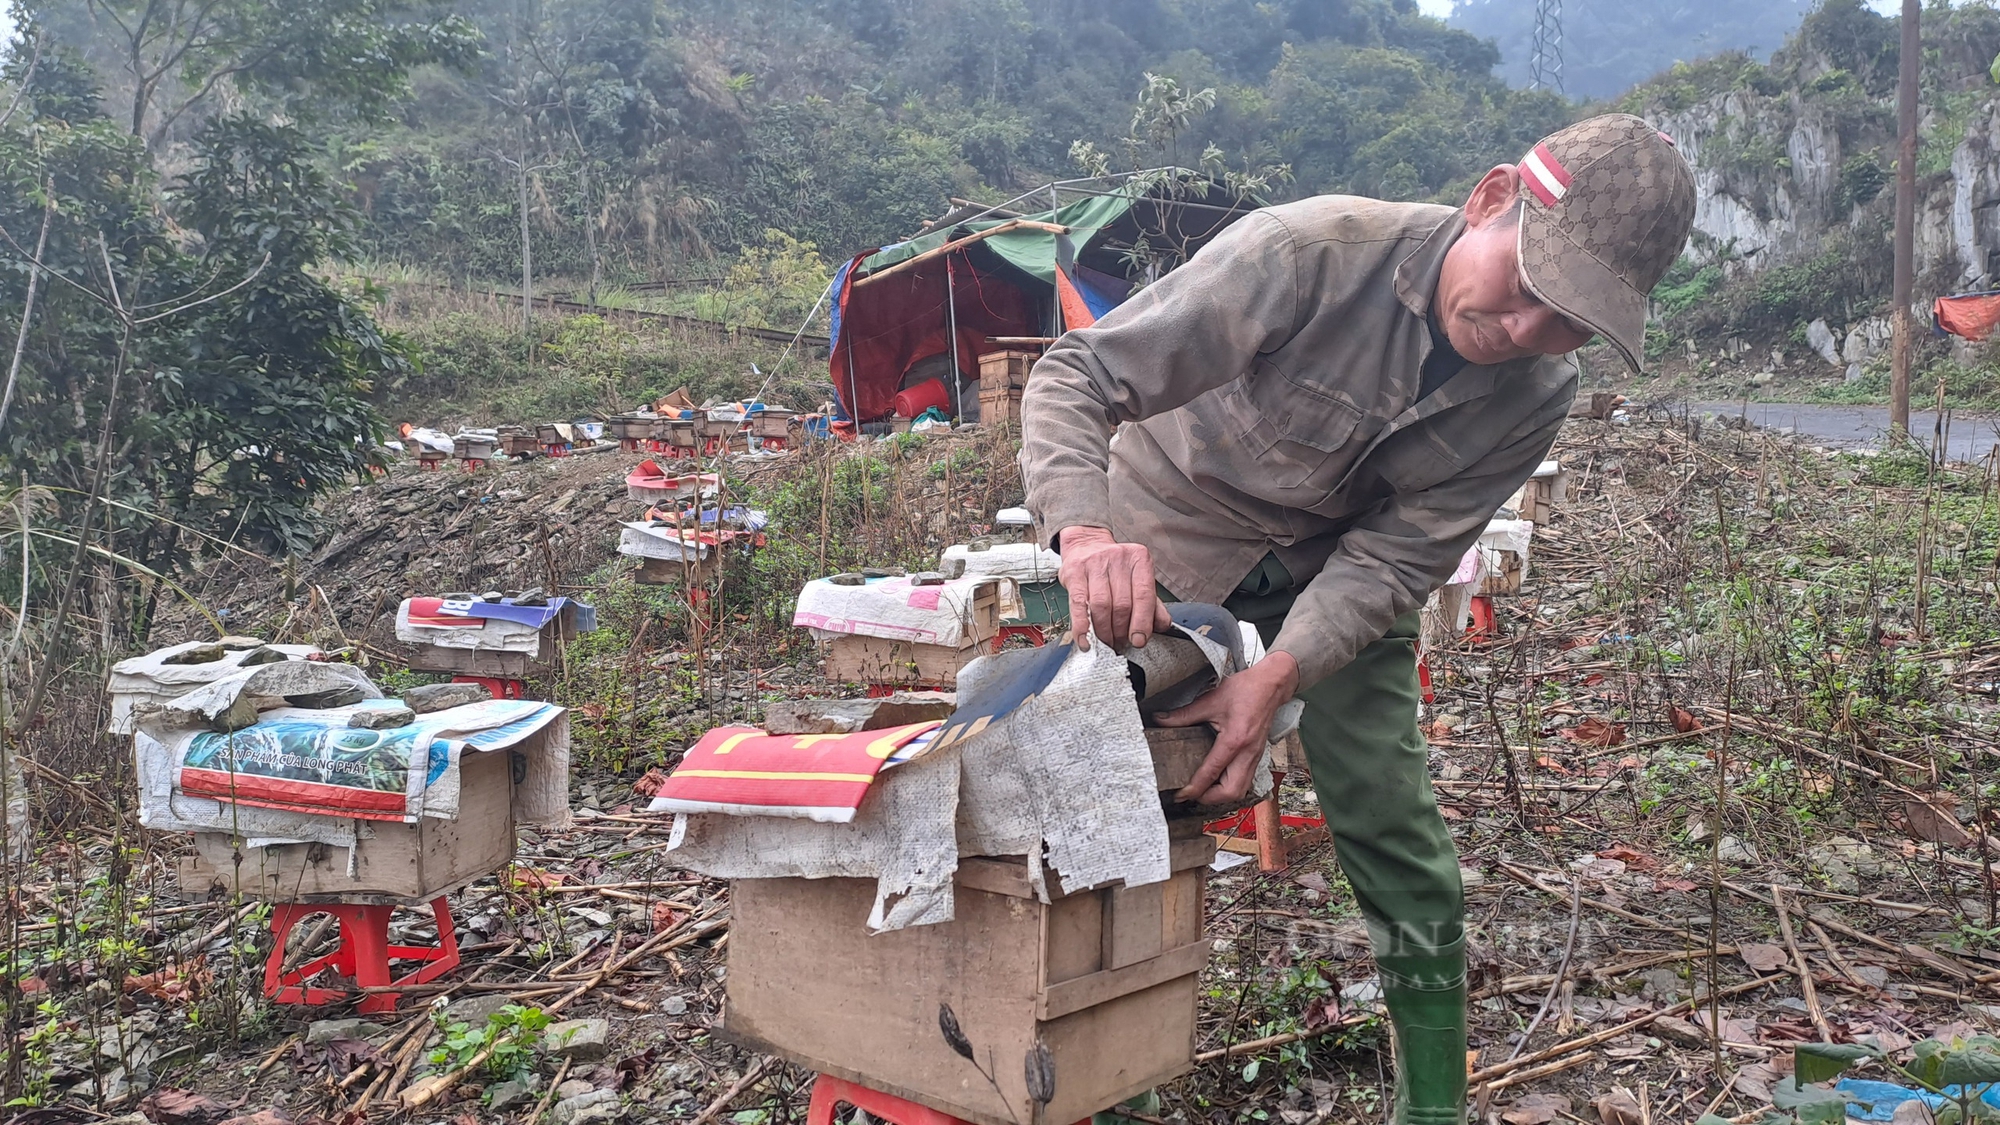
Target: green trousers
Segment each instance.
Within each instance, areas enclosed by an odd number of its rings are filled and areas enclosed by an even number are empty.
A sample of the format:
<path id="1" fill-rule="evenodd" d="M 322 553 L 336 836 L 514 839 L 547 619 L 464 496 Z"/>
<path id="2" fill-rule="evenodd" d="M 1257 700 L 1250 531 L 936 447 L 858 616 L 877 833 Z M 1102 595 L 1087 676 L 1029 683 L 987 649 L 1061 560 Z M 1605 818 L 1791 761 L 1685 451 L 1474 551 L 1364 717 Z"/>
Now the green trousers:
<path id="1" fill-rule="evenodd" d="M 1398 1091 L 1395 1121 L 1403 1125 L 1463 1122 L 1466 1090 L 1466 1014 L 1462 887 L 1456 851 L 1435 801 L 1428 769 L 1428 746 L 1417 725 L 1420 694 L 1415 651 L 1420 615 L 1411 613 L 1397 619 L 1385 636 L 1362 649 L 1349 665 L 1299 694 L 1306 704 L 1299 730 L 1317 797 L 1332 833 L 1338 861 L 1350 884 L 1369 931 L 1396 1040 Z M 1268 555 L 1223 605 L 1240 619 L 1255 624 L 1267 645 L 1273 642 L 1294 600 L 1293 580 L 1276 558 Z"/>

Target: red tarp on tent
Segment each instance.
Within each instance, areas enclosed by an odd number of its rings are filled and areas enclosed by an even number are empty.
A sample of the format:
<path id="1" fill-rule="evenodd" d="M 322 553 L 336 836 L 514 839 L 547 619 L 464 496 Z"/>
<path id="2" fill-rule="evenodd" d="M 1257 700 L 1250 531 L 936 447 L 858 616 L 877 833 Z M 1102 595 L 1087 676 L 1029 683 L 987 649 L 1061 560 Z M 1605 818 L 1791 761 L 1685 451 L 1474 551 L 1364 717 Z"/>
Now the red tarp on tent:
<path id="1" fill-rule="evenodd" d="M 963 254 L 944 255 L 875 280 L 858 282 L 853 278 L 863 254 L 843 272 L 841 300 L 844 308 L 838 343 L 831 358 L 831 377 L 844 403 L 856 418 L 875 419 L 890 413 L 898 381 L 856 373 L 902 373 L 920 360 L 949 351 L 946 262 L 952 260 L 951 286 L 955 295 L 959 369 L 976 377 L 980 354 L 1001 348 L 987 343 L 988 336 L 1014 337 L 1039 335 L 1041 320 L 1022 288 L 967 266 Z M 858 284 L 870 299 L 863 301 L 847 300 Z"/>

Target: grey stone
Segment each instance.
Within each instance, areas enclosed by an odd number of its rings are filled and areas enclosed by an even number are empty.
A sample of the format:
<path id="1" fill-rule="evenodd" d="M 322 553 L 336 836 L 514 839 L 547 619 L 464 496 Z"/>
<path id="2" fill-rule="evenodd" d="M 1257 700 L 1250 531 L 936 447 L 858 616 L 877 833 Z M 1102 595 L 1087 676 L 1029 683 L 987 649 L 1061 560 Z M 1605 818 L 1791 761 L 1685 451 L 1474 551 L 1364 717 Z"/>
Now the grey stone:
<path id="1" fill-rule="evenodd" d="M 360 702 L 368 697 L 360 687 L 351 684 L 320 691 L 291 694 L 284 697 L 288 705 L 308 709 L 329 709 L 348 706 Z"/>
<path id="2" fill-rule="evenodd" d="M 590 1123 L 615 1121 L 624 1115 L 624 1108 L 617 1092 L 609 1090 L 594 1090 L 588 1093 L 556 1102 L 549 1112 L 552 1125 L 590 1125 Z"/>
<path id="3" fill-rule="evenodd" d="M 446 1007 L 445 1014 L 448 1021 L 463 1022 L 476 1027 L 485 1024 L 491 1016 L 512 1002 L 502 993 L 467 997 L 453 1002 Z"/>
<path id="4" fill-rule="evenodd" d="M 381 1025 L 358 1018 L 337 1019 L 316 1021 L 308 1026 L 305 1042 L 310 1045 L 322 1045 L 340 1039 L 364 1040 L 381 1034 L 387 1030 Z"/>
<path id="5" fill-rule="evenodd" d="M 416 719 L 416 712 L 405 706 L 377 706 L 364 708 L 351 713 L 348 724 L 351 728 L 372 729 L 398 728 L 411 724 Z"/>
<path id="6" fill-rule="evenodd" d="M 956 708 L 955 696 L 948 693 L 925 692 L 921 693 L 899 693 L 882 699 L 842 700 L 811 699 L 773 703 L 767 708 L 764 729 L 771 734 L 832 734 L 881 729 L 948 718 Z"/>
<path id="7" fill-rule="evenodd" d="M 1382 989 L 1379 979 L 1372 978 L 1345 986 L 1341 991 L 1341 999 L 1345 1004 L 1358 1006 L 1374 1003 L 1382 998 Z"/>
<path id="8" fill-rule="evenodd" d="M 1807 342 L 1828 364 L 1837 368 L 1843 365 L 1836 337 L 1823 317 L 1809 323 L 1806 333 Z"/>
<path id="9" fill-rule="evenodd" d="M 483 702 L 492 698 L 490 690 L 478 684 L 447 683 L 419 686 L 405 691 L 402 696 L 403 704 L 419 715 L 473 703 Z"/>
<path id="10" fill-rule="evenodd" d="M 1857 362 L 1847 365 L 1843 377 L 1843 382 L 1850 384 L 1860 382 L 1864 376 L 1864 366 Z"/>
<path id="11" fill-rule="evenodd" d="M 1645 983 L 1641 993 L 1657 999 L 1675 998 L 1681 995 L 1685 987 L 1685 983 L 1674 969 L 1662 967 L 1653 969 L 1640 976 Z"/>
<path id="12" fill-rule="evenodd" d="M 1750 381 L 1753 386 L 1765 386 L 1770 384 L 1776 380 L 1776 373 L 1768 370 L 1758 372 L 1751 377 Z"/>
<path id="13" fill-rule="evenodd" d="M 125 1066 L 115 1067 L 105 1076 L 103 1090 L 103 1104 L 110 1108 L 117 1108 L 129 1103 L 141 1093 L 139 1087 L 129 1078 Z M 138 1116 L 143 1120 L 147 1120 L 141 1115 L 128 1115 Z"/>
<path id="14" fill-rule="evenodd" d="M 223 659 L 225 653 L 224 646 L 218 643 L 211 643 L 198 646 L 162 660 L 163 665 L 190 665 L 210 663 Z"/>
<path id="15" fill-rule="evenodd" d="M 209 728 L 215 731 L 225 733 L 243 729 L 255 724 L 259 714 L 252 696 L 246 692 L 237 696 L 230 707 L 220 712 L 207 721 Z"/>
<path id="16" fill-rule="evenodd" d="M 688 1002 L 684 997 L 677 995 L 666 997 L 662 1004 L 662 1011 L 668 1016 L 680 1016 L 688 1010 Z"/>
<path id="17" fill-rule="evenodd" d="M 1460 866 L 1460 872 L 1462 885 L 1465 890 L 1472 890 L 1483 886 L 1485 879 L 1484 873 L 1472 867 Z"/>
<path id="18" fill-rule="evenodd" d="M 587 1080 L 579 1078 L 572 1078 L 564 1081 L 556 1087 L 555 1095 L 558 1100 L 566 1100 L 586 1094 L 596 1089 L 595 1084 Z"/>
<path id="19" fill-rule="evenodd" d="M 601 1017 L 557 1022 L 546 1028 L 543 1035 L 544 1046 L 552 1052 L 580 1061 L 591 1061 L 601 1058 L 607 1053 L 610 1028 L 609 1021 Z"/>
<path id="20" fill-rule="evenodd" d="M 498 1083 L 487 1088 L 487 1105 L 489 1110 L 497 1112 L 529 1102 L 536 1094 L 539 1082 L 532 1074 L 527 1081 L 510 1080 Z"/>
<path id="21" fill-rule="evenodd" d="M 1760 861 L 1755 849 L 1746 842 L 1731 836 L 1723 836 L 1717 842 L 1717 858 L 1724 862 L 1735 863 L 1756 863 Z"/>

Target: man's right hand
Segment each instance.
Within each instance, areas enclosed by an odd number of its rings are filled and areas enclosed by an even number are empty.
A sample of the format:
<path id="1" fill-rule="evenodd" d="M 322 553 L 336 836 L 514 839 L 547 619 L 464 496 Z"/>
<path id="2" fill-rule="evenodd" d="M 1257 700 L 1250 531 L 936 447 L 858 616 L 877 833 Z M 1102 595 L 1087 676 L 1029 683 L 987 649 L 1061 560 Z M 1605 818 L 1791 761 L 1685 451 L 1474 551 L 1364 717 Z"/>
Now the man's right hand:
<path id="1" fill-rule="evenodd" d="M 1126 645 L 1143 648 L 1152 633 L 1171 627 L 1171 617 L 1156 596 L 1154 574 L 1148 550 L 1144 545 L 1116 542 L 1108 529 L 1072 525 L 1061 530 L 1059 546 L 1062 563 L 1057 577 L 1069 594 L 1071 619 L 1076 624 L 1088 623 L 1095 635 L 1121 652 Z M 1079 649 L 1088 650 L 1088 634 L 1080 628 L 1075 635 Z"/>

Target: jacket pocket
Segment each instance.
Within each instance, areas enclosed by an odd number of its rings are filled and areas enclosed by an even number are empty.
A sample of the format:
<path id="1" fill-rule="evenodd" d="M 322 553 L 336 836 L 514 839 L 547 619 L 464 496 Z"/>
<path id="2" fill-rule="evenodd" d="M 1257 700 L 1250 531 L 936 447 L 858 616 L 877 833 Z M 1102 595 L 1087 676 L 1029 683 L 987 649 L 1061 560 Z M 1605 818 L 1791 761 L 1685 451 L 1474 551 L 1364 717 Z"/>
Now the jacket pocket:
<path id="1" fill-rule="evenodd" d="M 1246 465 L 1252 492 L 1259 483 L 1287 489 L 1297 488 L 1315 480 L 1338 454 L 1350 454 L 1354 435 L 1361 418 L 1360 412 L 1348 404 L 1302 387 L 1267 369 L 1257 372 L 1258 383 L 1240 379 L 1222 396 L 1221 406 L 1227 418 L 1229 429 L 1253 463 Z"/>

